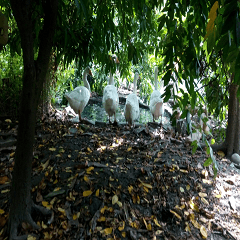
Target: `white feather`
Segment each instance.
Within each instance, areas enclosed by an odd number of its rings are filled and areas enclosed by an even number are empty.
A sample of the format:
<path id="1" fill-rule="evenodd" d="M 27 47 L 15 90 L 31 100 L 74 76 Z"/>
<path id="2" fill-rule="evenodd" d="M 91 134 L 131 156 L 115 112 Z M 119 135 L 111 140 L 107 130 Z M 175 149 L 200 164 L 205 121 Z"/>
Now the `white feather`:
<path id="1" fill-rule="evenodd" d="M 139 102 L 138 98 L 136 94 L 136 82 L 139 77 L 139 74 L 137 73 L 135 73 L 134 78 L 134 86 L 133 93 L 129 94 L 126 100 L 126 102 L 124 110 L 124 114 L 125 118 L 129 125 L 134 125 L 134 121 L 139 117 L 140 110 L 139 112 Z"/>
<path id="2" fill-rule="evenodd" d="M 109 117 L 109 121 L 110 121 L 110 117 L 114 115 L 114 120 L 116 123 L 116 111 L 118 107 L 119 103 L 119 98 L 116 87 L 114 85 L 114 80 L 112 74 L 110 73 L 109 85 L 106 86 L 103 93 L 103 97 L 102 102 L 105 109 Z"/>
<path id="3" fill-rule="evenodd" d="M 161 94 L 159 90 L 158 89 L 158 68 L 156 65 L 155 70 L 155 89 L 152 93 L 150 99 L 150 110 L 153 116 L 153 121 L 158 120 L 161 115 L 161 120 L 164 113 L 163 103 L 163 99 L 161 98 Z"/>
<path id="4" fill-rule="evenodd" d="M 87 80 L 87 75 L 91 72 L 89 67 L 88 67 L 84 70 L 83 77 L 84 86 L 77 87 L 72 91 L 68 93 L 64 94 L 67 99 L 71 108 L 73 109 L 76 114 L 79 114 L 79 118 L 81 119 L 81 114 L 83 111 L 89 100 L 90 96 L 90 86 Z"/>

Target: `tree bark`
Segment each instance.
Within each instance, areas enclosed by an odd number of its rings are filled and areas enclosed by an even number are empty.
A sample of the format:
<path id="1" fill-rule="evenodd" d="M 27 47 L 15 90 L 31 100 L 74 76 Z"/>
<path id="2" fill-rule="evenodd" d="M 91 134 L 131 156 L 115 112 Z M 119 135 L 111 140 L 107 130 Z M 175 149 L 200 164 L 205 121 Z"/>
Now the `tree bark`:
<path id="1" fill-rule="evenodd" d="M 230 156 L 234 153 L 239 153 L 240 141 L 239 137 L 240 135 L 240 117 L 239 100 L 237 96 L 237 92 L 239 87 L 239 85 L 231 83 L 229 91 L 228 119 L 228 123 L 226 133 L 226 138 L 224 142 L 220 145 L 213 145 L 212 147 L 214 151 L 218 151 L 221 150 L 226 153 L 227 157 L 232 157 Z M 235 75 L 232 75 L 232 81 L 234 76 Z"/>
<path id="2" fill-rule="evenodd" d="M 11 0 L 11 4 L 13 12 L 15 18 L 20 32 L 24 66 L 23 83 L 22 95 L 20 108 L 18 134 L 12 183 L 10 205 L 9 224 L 9 228 L 10 239 L 16 239 L 18 226 L 24 221 L 30 223 L 33 227 L 37 228 L 37 226 L 32 219 L 31 214 L 31 209 L 34 205 L 31 196 L 31 178 L 32 166 L 33 148 L 35 129 L 37 108 L 43 84 L 45 80 L 48 69 L 48 65 L 51 51 L 57 15 L 57 6 L 58 0 L 52 0 L 43 6 L 45 16 L 44 20 L 44 24 L 40 34 L 40 40 L 38 58 L 34 62 L 34 42 L 32 21 L 33 22 L 31 10 L 31 1 L 26 0 L 22 1 L 15 0 Z"/>
<path id="3" fill-rule="evenodd" d="M 230 156 L 234 151 L 234 147 L 235 133 L 236 129 L 235 129 L 237 118 L 237 95 L 238 85 L 232 84 L 230 85 L 229 94 L 229 102 L 228 119 L 228 123 L 226 135 L 227 150 L 227 156 Z"/>

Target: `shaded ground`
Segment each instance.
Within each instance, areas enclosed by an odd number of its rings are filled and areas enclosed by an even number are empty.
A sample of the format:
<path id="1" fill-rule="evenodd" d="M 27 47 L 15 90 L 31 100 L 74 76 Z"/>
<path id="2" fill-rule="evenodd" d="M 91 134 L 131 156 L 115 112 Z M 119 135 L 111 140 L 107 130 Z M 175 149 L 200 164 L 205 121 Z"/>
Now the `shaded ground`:
<path id="1" fill-rule="evenodd" d="M 32 193 L 33 199 L 37 204 L 52 209 L 53 214 L 47 218 L 38 213 L 34 213 L 34 219 L 41 227 L 41 231 L 34 231 L 25 224 L 19 232 L 36 234 L 41 239 L 204 239 L 240 239 L 240 206 L 239 195 L 240 177 L 236 169 L 232 168 L 229 161 L 217 155 L 220 170 L 217 179 L 213 181 L 213 172 L 211 167 L 203 168 L 203 162 L 208 158 L 204 151 L 198 151 L 192 156 L 191 148 L 179 140 L 173 138 L 171 133 L 159 128 L 153 128 L 149 125 L 141 128 L 131 129 L 125 126 L 116 127 L 108 125 L 104 127 L 74 124 L 67 121 L 46 121 L 37 125 L 33 162 Z M 1 121 L 0 174 L 0 239 L 4 239 L 9 208 L 9 193 L 15 148 L 14 144 L 16 137 L 16 124 L 9 121 Z"/>

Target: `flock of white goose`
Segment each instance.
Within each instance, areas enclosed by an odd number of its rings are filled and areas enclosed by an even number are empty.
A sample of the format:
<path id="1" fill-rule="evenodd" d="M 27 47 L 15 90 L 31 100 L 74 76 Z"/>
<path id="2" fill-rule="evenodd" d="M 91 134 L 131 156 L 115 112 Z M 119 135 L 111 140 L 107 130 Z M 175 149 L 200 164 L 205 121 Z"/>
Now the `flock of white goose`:
<path id="1" fill-rule="evenodd" d="M 77 87 L 72 91 L 65 94 L 70 106 L 79 117 L 80 123 L 82 119 L 81 115 L 90 98 L 91 92 L 90 86 L 87 80 L 87 75 L 92 75 L 91 71 L 88 66 L 83 73 L 83 80 L 84 86 Z M 109 123 L 111 124 L 110 117 L 114 116 L 114 123 L 117 123 L 116 117 L 116 113 L 119 103 L 119 98 L 117 90 L 114 84 L 114 79 L 112 74 L 110 71 L 110 75 L 108 85 L 104 88 L 102 101 L 104 109 L 108 115 L 109 119 Z M 137 96 L 137 81 L 139 78 L 139 74 L 136 72 L 134 76 L 133 89 L 133 93 L 129 94 L 127 97 L 124 109 L 124 114 L 126 121 L 130 126 L 135 126 L 134 122 L 138 119 L 140 113 L 139 106 L 139 100 Z M 153 117 L 153 121 L 158 120 L 161 115 L 161 123 L 164 111 L 163 104 L 163 100 L 160 93 L 158 89 L 158 67 L 156 66 L 154 71 L 155 83 L 155 89 L 152 93 L 150 99 L 150 103 L 149 107 Z"/>

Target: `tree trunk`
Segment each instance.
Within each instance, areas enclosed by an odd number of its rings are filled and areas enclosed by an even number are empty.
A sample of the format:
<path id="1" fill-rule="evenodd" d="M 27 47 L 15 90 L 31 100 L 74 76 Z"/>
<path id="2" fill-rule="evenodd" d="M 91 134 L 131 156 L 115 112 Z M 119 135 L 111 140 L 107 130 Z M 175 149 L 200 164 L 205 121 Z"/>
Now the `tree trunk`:
<path id="1" fill-rule="evenodd" d="M 237 96 L 237 92 L 239 87 L 240 86 L 236 84 L 232 84 L 230 85 L 229 94 L 228 123 L 226 133 L 226 138 L 224 142 L 220 145 L 213 145 L 212 147 L 214 151 L 218 151 L 221 150 L 225 152 L 227 156 L 228 157 L 229 157 L 234 153 L 239 153 L 240 141 L 239 137 L 240 135 L 240 117 L 239 100 Z M 233 79 L 234 75 L 232 75 Z"/>
<path id="2" fill-rule="evenodd" d="M 10 239 L 17 239 L 17 227 L 24 221 L 30 223 L 33 227 L 37 228 L 37 226 L 32 219 L 31 214 L 31 209 L 34 205 L 31 196 L 31 176 L 32 168 L 33 148 L 35 129 L 37 108 L 43 84 L 45 80 L 48 69 L 48 65 L 51 51 L 57 14 L 57 4 L 58 0 L 52 0 L 43 6 L 45 16 L 44 20 L 44 24 L 40 34 L 40 41 L 37 61 L 34 61 L 34 41 L 31 8 L 31 2 L 24 0 L 20 2 L 17 0 L 11 0 L 12 10 L 18 26 L 21 38 L 21 44 L 23 52 L 24 71 L 23 78 L 23 85 L 21 103 L 20 107 L 19 122 L 17 143 L 11 191 L 9 222 L 9 228 Z"/>

